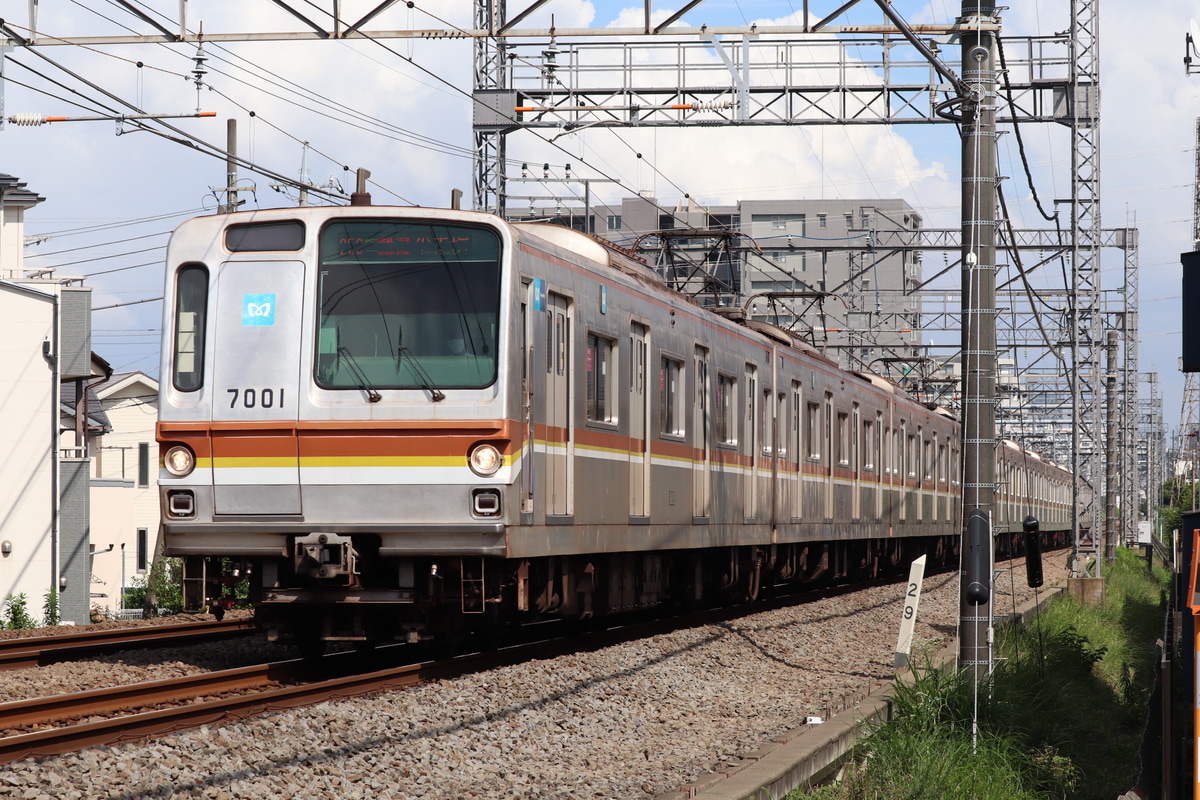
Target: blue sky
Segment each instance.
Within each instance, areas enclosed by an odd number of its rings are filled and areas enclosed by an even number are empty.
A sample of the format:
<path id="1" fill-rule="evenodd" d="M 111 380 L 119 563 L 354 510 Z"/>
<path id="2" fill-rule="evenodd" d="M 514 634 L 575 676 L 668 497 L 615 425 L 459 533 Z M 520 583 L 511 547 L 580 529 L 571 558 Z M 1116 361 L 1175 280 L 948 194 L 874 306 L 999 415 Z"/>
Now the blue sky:
<path id="1" fill-rule="evenodd" d="M 98 48 L 50 47 L 7 53 L 4 114 L 94 115 L 99 103 L 116 108 L 114 97 L 156 113 L 216 112 L 216 119 L 172 121 L 181 129 L 223 146 L 226 118 L 238 119 L 240 154 L 279 174 L 297 177 L 304 159 L 313 183 L 334 181 L 351 191 L 354 167 L 371 169 L 375 202 L 445 206 L 454 187 L 471 196 L 471 51 L 464 41 L 391 41 L 387 46 L 334 42 L 210 45 L 205 88 L 198 93 L 192 81 L 194 46 L 154 45 Z M 213 211 L 225 178 L 223 162 L 147 132 L 121 133 L 112 121 L 80 121 L 31 128 L 6 125 L 0 133 L 0 172 L 14 174 L 47 200 L 27 215 L 26 233 L 45 240 L 26 249 L 27 266 L 57 266 L 62 275 L 86 274 L 95 290 L 94 349 L 118 368 L 157 372 L 163 246 L 170 230 L 189 215 Z M 562 138 L 565 154 L 524 135 L 509 137 L 510 158 L 575 164 L 575 175 L 584 176 L 587 164 L 630 187 L 649 190 L 672 205 L 684 191 L 705 202 L 724 203 L 759 197 L 902 197 L 937 227 L 957 226 L 960 147 L 953 126 L 838 128 L 585 131 Z M 1200 78 L 1183 74 L 1184 33 L 1197 8 L 1180 0 L 1148 4 L 1110 4 L 1101 9 L 1102 163 L 1102 226 L 1119 227 L 1132 219 L 1140 230 L 1141 371 L 1159 371 L 1168 426 L 1178 423 L 1183 380 L 1175 367 L 1180 348 L 1179 253 L 1191 249 L 1194 147 Z M 150 31 L 113 3 L 41 0 L 38 27 L 43 35 L 78 36 Z M 208 31 L 299 30 L 300 24 L 267 1 L 208 0 L 190 3 L 190 27 Z M 1065 199 L 1070 189 L 1070 141 L 1064 128 L 1044 124 L 1023 130 L 1040 196 Z M 583 27 L 637 24 L 641 4 L 553 0 L 521 26 Z M 688 25 L 768 24 L 795 18 L 802 1 L 709 0 L 683 18 Z M 462 0 L 427 1 L 391 9 L 374 24 L 380 28 L 443 28 L 470 25 L 472 3 Z M 1071 7 L 1064 1 L 1018 5 L 1003 13 L 1004 34 L 1014 36 L 1065 30 Z M 1044 225 L 1032 204 L 1011 134 L 1000 138 L 1000 165 L 1014 220 L 1020 228 Z M 241 172 L 243 207 L 291 205 L 296 197 L 273 189 L 271 177 Z M 948 22 L 959 14 L 959 4 L 898 2 L 893 5 L 911 22 Z M 878 24 L 883 14 L 866 0 L 837 21 L 844 24 Z M 1122 283 L 1119 254 L 1104 255 L 1103 286 L 1115 292 Z M 156 0 L 140 4 L 177 28 L 178 0 Z M 343 17 L 354 20 L 378 4 L 375 0 L 342 0 Z M 19 29 L 29 21 L 15 6 L 5 20 Z M 654 3 L 659 20 L 681 4 Z M 817 16 L 841 4 L 810 1 Z M 327 0 L 301 6 L 316 18 Z M 526 4 L 509 0 L 510 14 Z"/>

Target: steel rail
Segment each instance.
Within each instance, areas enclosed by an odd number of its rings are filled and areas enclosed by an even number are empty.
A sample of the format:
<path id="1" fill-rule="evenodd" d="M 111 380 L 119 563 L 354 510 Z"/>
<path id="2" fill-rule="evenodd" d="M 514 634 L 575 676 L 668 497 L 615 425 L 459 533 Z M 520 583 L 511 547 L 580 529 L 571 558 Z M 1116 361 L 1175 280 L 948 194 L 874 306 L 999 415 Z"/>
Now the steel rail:
<path id="1" fill-rule="evenodd" d="M 59 720 L 147 707 L 198 696 L 214 695 L 257 687 L 286 680 L 289 675 L 279 675 L 279 664 L 263 664 L 253 666 L 122 685 L 93 690 L 0 703 L 0 730 L 10 730 Z"/>
<path id="2" fill-rule="evenodd" d="M 711 624 L 817 597 L 848 593 L 889 580 L 877 579 L 849 586 L 832 587 L 729 607 L 702 610 L 677 617 L 658 619 L 525 642 L 500 650 L 460 656 L 446 660 L 378 667 L 382 663 L 412 654 L 407 644 L 385 647 L 368 654 L 346 652 L 326 656 L 316 661 L 294 660 L 173 679 L 100 689 L 68 695 L 0 704 L 0 730 L 73 716 L 113 712 L 154 703 L 190 701 L 183 705 L 0 738 L 0 766 L 19 760 L 65 754 L 93 746 L 131 743 L 182 730 L 243 720 L 257 715 L 402 688 L 523 662 L 594 650 L 687 627 Z M 272 683 L 298 683 L 197 703 L 194 698 Z"/>
<path id="3" fill-rule="evenodd" d="M 21 669 L 74 658 L 87 653 L 129 647 L 146 647 L 159 645 L 176 644 L 188 639 L 207 639 L 246 635 L 255 632 L 253 620 L 245 618 L 120 628 L 89 630 L 53 636 L 0 639 L 0 670 Z"/>
<path id="4" fill-rule="evenodd" d="M 421 665 L 408 666 L 358 675 L 351 675 L 311 684 L 284 687 L 174 707 L 12 736 L 0 739 L 0 765 L 28 758 L 60 755 L 97 745 L 135 742 L 177 731 L 212 724 L 241 720 L 268 712 L 296 708 L 324 701 L 362 695 L 416 684 L 421 678 Z"/>

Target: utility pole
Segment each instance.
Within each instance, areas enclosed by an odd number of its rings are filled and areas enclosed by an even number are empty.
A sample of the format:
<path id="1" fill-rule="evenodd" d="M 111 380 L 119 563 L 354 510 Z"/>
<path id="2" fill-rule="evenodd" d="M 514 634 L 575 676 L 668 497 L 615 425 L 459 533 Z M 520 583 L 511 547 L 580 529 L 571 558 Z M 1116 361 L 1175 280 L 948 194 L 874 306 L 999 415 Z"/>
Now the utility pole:
<path id="1" fill-rule="evenodd" d="M 960 666 L 971 670 L 977 679 L 991 672 L 991 588 L 993 545 L 991 529 L 995 489 L 996 281 L 996 94 L 995 35 L 979 26 L 997 24 L 994 0 L 963 0 L 960 22 L 962 33 L 962 74 L 967 90 L 961 102 L 962 149 L 962 322 L 963 574 L 960 613 Z"/>
<path id="2" fill-rule="evenodd" d="M 219 207 L 218 213 L 226 214 L 236 211 L 239 204 L 237 188 L 237 148 L 236 119 L 230 118 L 227 122 L 226 181 L 226 203 Z"/>

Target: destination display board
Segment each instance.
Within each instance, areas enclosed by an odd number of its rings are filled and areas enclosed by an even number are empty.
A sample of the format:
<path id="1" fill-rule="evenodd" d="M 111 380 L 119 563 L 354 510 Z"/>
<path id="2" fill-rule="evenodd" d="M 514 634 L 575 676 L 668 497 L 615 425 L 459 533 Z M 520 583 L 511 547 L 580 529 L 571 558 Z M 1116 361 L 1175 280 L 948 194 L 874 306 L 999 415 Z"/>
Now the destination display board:
<path id="1" fill-rule="evenodd" d="M 433 261 L 496 262 L 499 257 L 499 236 L 492 230 L 480 227 L 436 225 L 389 220 L 333 221 L 322 230 L 320 241 L 321 262 L 326 263 L 421 263 Z"/>

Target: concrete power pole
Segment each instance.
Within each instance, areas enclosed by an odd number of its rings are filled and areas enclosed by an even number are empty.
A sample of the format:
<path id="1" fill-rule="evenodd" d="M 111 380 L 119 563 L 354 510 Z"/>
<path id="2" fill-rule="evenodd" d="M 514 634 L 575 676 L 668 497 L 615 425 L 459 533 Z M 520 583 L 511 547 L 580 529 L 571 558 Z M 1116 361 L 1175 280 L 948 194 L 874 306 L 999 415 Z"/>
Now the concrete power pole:
<path id="1" fill-rule="evenodd" d="M 237 210 L 238 205 L 237 180 L 237 155 L 236 120 L 231 118 L 227 120 L 227 147 L 226 170 L 226 202 L 218 208 L 218 213 L 231 213 Z"/>
<path id="2" fill-rule="evenodd" d="M 996 285 L 996 94 L 997 86 L 995 34 L 978 29 L 980 24 L 997 24 L 994 0 L 964 0 L 962 7 L 962 76 L 968 90 L 961 105 L 962 143 L 962 334 L 963 574 L 960 613 L 960 666 L 972 670 L 977 679 L 991 671 L 991 584 L 993 555 L 992 522 L 995 487 Z"/>

